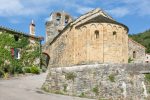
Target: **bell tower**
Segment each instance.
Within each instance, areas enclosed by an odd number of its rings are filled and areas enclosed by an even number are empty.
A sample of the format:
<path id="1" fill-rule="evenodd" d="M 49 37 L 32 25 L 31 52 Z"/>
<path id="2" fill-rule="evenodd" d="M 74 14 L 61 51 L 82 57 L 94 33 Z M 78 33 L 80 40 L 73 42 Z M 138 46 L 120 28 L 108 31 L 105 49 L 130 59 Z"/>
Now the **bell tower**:
<path id="1" fill-rule="evenodd" d="M 51 14 L 49 19 L 51 20 L 47 21 L 45 25 L 46 25 L 46 42 L 50 42 L 63 30 L 65 26 L 73 20 L 71 16 L 63 11 L 64 12 L 54 12 Z"/>

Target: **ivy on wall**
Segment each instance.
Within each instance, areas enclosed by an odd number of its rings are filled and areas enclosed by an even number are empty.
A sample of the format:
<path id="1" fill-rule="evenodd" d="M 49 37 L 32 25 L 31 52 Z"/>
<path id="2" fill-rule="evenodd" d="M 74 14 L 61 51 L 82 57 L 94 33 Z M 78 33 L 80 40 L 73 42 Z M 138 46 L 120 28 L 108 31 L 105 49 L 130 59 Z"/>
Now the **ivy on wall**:
<path id="1" fill-rule="evenodd" d="M 18 41 L 15 40 L 14 35 L 6 32 L 2 32 L 4 33 L 0 33 L 0 78 L 3 74 L 4 73 L 14 74 L 17 73 L 23 73 L 22 69 L 23 67 L 27 67 L 32 66 L 34 61 L 38 58 L 40 57 L 40 43 L 37 41 L 35 41 L 34 45 L 30 45 L 30 43 L 29 38 L 22 35 L 19 35 L 19 37 Z M 11 48 L 19 48 L 20 50 L 20 59 L 16 59 L 13 57 L 12 56 L 11 52 Z"/>

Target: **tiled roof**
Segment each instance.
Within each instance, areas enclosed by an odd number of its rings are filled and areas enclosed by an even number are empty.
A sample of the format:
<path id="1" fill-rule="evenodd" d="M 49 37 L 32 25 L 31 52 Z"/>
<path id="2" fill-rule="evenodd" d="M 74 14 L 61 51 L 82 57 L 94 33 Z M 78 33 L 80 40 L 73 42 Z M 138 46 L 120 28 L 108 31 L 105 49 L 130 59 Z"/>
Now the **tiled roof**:
<path id="1" fill-rule="evenodd" d="M 9 28 L 2 26 L 0 26 L 0 30 L 1 30 L 12 33 L 13 34 L 18 34 L 23 35 L 27 37 L 31 37 L 39 40 L 45 40 L 43 39 L 45 38 L 41 37 L 30 35 L 26 33 L 19 31 Z"/>

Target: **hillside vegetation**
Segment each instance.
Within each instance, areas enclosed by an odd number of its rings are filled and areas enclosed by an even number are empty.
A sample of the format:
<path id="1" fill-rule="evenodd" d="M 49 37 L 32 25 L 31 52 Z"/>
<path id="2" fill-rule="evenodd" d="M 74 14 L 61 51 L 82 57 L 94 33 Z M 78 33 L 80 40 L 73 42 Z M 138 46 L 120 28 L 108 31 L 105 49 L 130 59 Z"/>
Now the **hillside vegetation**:
<path id="1" fill-rule="evenodd" d="M 134 34 L 130 34 L 129 37 L 130 37 L 134 40 L 141 44 L 147 48 L 146 51 L 148 53 L 150 53 L 150 30 L 148 30 L 142 33 Z"/>

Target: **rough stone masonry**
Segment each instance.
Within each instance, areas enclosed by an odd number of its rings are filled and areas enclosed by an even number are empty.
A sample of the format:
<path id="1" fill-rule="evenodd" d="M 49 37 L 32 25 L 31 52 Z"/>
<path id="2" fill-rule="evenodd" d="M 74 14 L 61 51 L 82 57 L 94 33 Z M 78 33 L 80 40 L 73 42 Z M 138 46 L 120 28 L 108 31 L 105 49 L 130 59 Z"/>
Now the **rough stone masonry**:
<path id="1" fill-rule="evenodd" d="M 148 98 L 149 98 L 149 90 L 148 83 L 145 79 L 144 76 L 145 78 L 146 73 L 149 73 L 150 69 L 148 64 L 108 64 L 93 64 L 91 65 L 84 65 L 68 67 L 52 68 L 50 69 L 45 83 L 44 83 L 42 88 L 47 92 L 56 93 L 68 95 L 78 96 L 82 97 L 93 98 L 113 100 L 123 100 L 121 99 L 130 100 L 142 100 Z"/>

